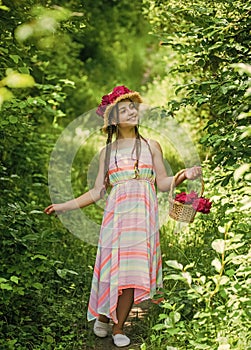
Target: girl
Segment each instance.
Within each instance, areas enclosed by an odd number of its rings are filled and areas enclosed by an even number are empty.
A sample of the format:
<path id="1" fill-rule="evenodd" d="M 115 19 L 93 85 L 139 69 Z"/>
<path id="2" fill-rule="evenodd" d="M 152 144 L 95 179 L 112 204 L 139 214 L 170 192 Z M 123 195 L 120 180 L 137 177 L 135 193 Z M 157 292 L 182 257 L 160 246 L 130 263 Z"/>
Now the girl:
<path id="1" fill-rule="evenodd" d="M 107 95 L 103 96 L 102 101 L 96 112 L 104 118 L 104 125 L 103 130 L 107 135 L 106 147 L 100 151 L 99 170 L 94 187 L 77 198 L 60 204 L 52 204 L 45 209 L 45 213 L 50 214 L 54 212 L 58 214 L 71 210 L 85 207 L 97 201 L 103 197 L 108 187 L 111 189 L 106 202 L 98 246 L 88 310 L 88 320 L 95 319 L 94 332 L 99 337 L 107 337 L 109 320 L 113 319 L 113 341 L 116 346 L 121 347 L 129 345 L 130 339 L 123 333 L 123 327 L 133 304 L 153 297 L 162 285 L 162 271 L 158 221 L 158 207 L 155 189 L 155 182 L 160 191 L 169 191 L 173 178 L 167 176 L 163 160 L 161 147 L 157 141 L 145 139 L 139 132 L 139 119 L 138 115 L 139 105 L 142 101 L 141 97 L 138 92 L 133 91 L 124 86 L 117 86 Z M 201 168 L 197 166 L 187 169 L 176 181 L 176 187 L 186 179 L 193 180 L 201 175 Z"/>

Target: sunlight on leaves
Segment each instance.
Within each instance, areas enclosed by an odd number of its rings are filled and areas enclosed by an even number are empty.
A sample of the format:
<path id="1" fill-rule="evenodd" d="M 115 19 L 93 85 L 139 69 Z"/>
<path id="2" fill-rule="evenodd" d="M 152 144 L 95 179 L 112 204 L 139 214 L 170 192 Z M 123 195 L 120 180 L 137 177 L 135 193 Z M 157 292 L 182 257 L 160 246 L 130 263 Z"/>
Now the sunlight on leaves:
<path id="1" fill-rule="evenodd" d="M 183 265 L 179 263 L 175 260 L 169 260 L 165 262 L 167 263 L 166 264 L 170 267 L 174 268 L 175 269 L 181 270 L 183 269 Z"/>
<path id="2" fill-rule="evenodd" d="M 224 253 L 225 247 L 225 241 L 221 239 L 216 239 L 216 240 L 212 242 L 212 248 L 217 252 L 221 254 Z"/>
<path id="3" fill-rule="evenodd" d="M 10 88 L 25 88 L 32 87 L 35 85 L 35 81 L 33 77 L 27 74 L 23 74 L 13 71 L 11 71 L 7 76 L 7 77 L 2 80 L 2 84 L 7 86 Z"/>

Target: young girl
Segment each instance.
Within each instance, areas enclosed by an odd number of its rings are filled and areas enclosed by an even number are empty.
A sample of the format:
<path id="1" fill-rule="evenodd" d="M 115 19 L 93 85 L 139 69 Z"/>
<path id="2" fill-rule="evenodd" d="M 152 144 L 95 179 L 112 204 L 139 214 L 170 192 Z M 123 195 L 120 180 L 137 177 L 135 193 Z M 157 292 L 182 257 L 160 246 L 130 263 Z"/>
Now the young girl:
<path id="1" fill-rule="evenodd" d="M 109 186 L 110 190 L 106 202 L 98 246 L 88 310 L 88 320 L 95 319 L 94 332 L 99 337 L 107 337 L 109 319 L 113 320 L 113 341 L 116 346 L 121 347 L 129 345 L 130 339 L 124 334 L 123 329 L 124 324 L 134 303 L 139 303 L 144 300 L 151 299 L 162 285 L 162 271 L 158 221 L 158 207 L 155 189 L 155 182 L 160 191 L 169 191 L 173 178 L 167 176 L 163 160 L 161 147 L 157 141 L 145 139 L 139 132 L 139 105 L 142 101 L 141 96 L 137 92 L 130 90 L 124 86 L 117 86 L 107 95 L 103 96 L 102 101 L 96 112 L 104 118 L 104 125 L 103 130 L 107 135 L 106 147 L 100 151 L 99 170 L 94 187 L 77 198 L 63 203 L 49 205 L 44 212 L 51 215 L 54 211 L 59 214 L 69 210 L 86 207 L 102 198 Z M 201 168 L 197 166 L 187 169 L 176 181 L 176 187 L 186 179 L 193 180 L 201 175 Z"/>

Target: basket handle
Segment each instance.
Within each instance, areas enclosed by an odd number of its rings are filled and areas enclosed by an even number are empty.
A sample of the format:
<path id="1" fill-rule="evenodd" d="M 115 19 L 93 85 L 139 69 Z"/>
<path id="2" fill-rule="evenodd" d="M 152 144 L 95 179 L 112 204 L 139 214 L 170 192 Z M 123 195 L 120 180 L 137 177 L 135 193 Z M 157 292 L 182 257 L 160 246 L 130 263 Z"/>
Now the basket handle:
<path id="1" fill-rule="evenodd" d="M 169 194 L 169 198 L 171 201 L 173 197 L 173 193 L 175 185 L 176 180 L 180 175 L 184 174 L 184 173 L 186 169 L 184 169 L 180 170 L 174 177 L 173 175 L 173 178 L 170 189 Z M 204 191 L 204 181 L 202 176 L 200 176 L 201 183 L 201 187 L 200 198 L 203 195 Z"/>

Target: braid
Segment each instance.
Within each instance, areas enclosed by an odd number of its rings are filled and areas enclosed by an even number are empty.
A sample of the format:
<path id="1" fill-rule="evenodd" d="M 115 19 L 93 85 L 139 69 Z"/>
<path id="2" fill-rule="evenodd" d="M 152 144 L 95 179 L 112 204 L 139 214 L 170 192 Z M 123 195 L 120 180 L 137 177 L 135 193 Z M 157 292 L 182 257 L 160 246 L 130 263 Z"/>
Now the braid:
<path id="1" fill-rule="evenodd" d="M 118 150 L 118 143 L 119 131 L 118 127 L 119 121 L 118 115 L 119 115 L 118 105 L 117 103 L 115 108 L 116 108 L 115 112 L 116 110 L 116 124 L 115 128 L 116 127 L 115 131 L 116 135 L 116 149 L 114 158 L 115 164 L 118 170 L 117 152 Z"/>
<path id="2" fill-rule="evenodd" d="M 112 136 L 113 134 L 112 129 L 112 125 L 108 125 L 107 130 L 108 134 L 106 144 L 105 162 L 104 169 L 104 184 L 105 188 L 107 188 L 109 184 L 109 172 L 108 174 L 109 168 L 110 157 L 111 149 Z"/>
<path id="3" fill-rule="evenodd" d="M 112 117 L 113 117 L 113 113 L 111 112 L 109 115 L 108 119 L 107 134 L 108 134 L 106 142 L 105 158 L 104 167 L 104 180 L 102 194 L 101 194 L 103 198 L 103 193 L 108 187 L 110 183 L 109 182 L 109 169 L 111 150 L 112 138 L 114 133 L 116 130 L 116 126 L 111 123 Z"/>
<path id="4" fill-rule="evenodd" d="M 136 147 L 136 161 L 134 165 L 135 177 L 136 180 L 139 176 L 139 159 L 141 151 L 141 143 L 140 139 L 141 137 L 138 130 L 138 129 L 137 125 L 135 128 L 136 138 L 134 147 L 132 153 L 133 153 Z"/>

